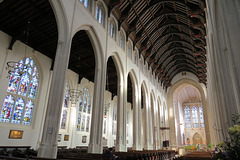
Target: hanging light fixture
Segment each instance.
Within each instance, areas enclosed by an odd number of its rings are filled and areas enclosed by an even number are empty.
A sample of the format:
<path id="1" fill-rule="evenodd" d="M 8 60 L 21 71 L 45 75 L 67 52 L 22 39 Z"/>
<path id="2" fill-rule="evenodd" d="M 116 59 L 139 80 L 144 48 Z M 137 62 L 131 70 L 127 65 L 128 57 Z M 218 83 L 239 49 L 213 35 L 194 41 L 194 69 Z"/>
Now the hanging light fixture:
<path id="1" fill-rule="evenodd" d="M 82 91 L 78 89 L 70 89 L 68 90 L 69 92 L 69 100 L 70 100 L 72 104 L 76 104 L 79 100 L 80 95 L 82 95 Z"/>
<path id="2" fill-rule="evenodd" d="M 23 68 L 18 70 L 16 70 L 18 71 L 14 73 L 17 74 L 15 75 L 22 76 L 25 71 L 26 67 L 25 65 L 27 50 L 28 40 L 29 36 L 30 20 L 27 23 L 27 28 L 28 29 L 24 30 L 24 34 L 26 35 L 26 39 L 24 52 L 23 65 L 22 63 L 23 67 Z M 6 70 L 8 71 L 8 75 L 7 78 L 11 77 L 10 76 L 20 64 L 18 62 L 12 61 L 8 61 L 7 63 Z"/>

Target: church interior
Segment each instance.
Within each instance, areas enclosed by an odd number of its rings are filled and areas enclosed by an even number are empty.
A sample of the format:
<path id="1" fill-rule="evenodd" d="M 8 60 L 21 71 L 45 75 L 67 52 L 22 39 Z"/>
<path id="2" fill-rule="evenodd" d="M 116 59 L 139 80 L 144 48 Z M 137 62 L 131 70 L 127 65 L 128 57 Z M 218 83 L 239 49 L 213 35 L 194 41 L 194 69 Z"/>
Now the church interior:
<path id="1" fill-rule="evenodd" d="M 60 150 L 81 150 L 90 155 L 101 155 L 104 149 L 112 147 L 119 157 L 131 157 L 130 153 L 138 154 L 138 160 L 140 156 L 156 156 L 155 159 L 175 159 L 176 155 L 186 155 L 188 146 L 195 148 L 200 145 L 201 150 L 206 152 L 212 149 L 228 135 L 228 128 L 234 125 L 232 121 L 233 114 L 240 115 L 240 65 L 239 61 L 240 39 L 239 27 L 240 23 L 240 0 L 83 0 L 0 0 L 0 57 L 0 125 L 0 158 L 8 151 L 12 151 L 16 148 L 34 151 L 36 157 L 44 159 L 57 159 L 61 154 Z"/>

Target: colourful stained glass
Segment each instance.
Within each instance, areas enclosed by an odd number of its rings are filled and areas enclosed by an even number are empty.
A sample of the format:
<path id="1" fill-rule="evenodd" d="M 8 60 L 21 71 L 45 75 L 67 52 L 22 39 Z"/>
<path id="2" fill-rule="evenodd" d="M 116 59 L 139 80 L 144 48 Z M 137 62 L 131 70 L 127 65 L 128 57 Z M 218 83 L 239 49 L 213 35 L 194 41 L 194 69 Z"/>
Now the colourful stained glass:
<path id="1" fill-rule="evenodd" d="M 69 83 L 67 82 L 65 96 L 64 103 L 64 107 L 67 108 L 68 108 L 69 100 Z"/>
<path id="2" fill-rule="evenodd" d="M 79 112 L 77 122 L 77 131 L 80 131 L 81 119 L 81 114 Z"/>
<path id="3" fill-rule="evenodd" d="M 16 71 L 14 72 L 10 75 L 9 80 L 7 92 L 9 92 L 16 93 L 18 86 L 20 77 L 19 77 L 17 72 Z"/>
<path id="4" fill-rule="evenodd" d="M 90 114 L 91 108 L 91 100 L 89 98 L 88 105 L 88 114 Z"/>
<path id="5" fill-rule="evenodd" d="M 67 109 L 64 109 L 62 114 L 61 125 L 61 129 L 66 129 L 67 115 Z"/>
<path id="6" fill-rule="evenodd" d="M 83 101 L 83 97 L 81 96 L 80 95 L 79 108 L 80 113 L 82 110 Z"/>
<path id="7" fill-rule="evenodd" d="M 30 58 L 26 58 L 25 63 L 25 65 L 28 65 L 30 61 Z"/>
<path id="8" fill-rule="evenodd" d="M 85 129 L 85 115 L 83 115 L 82 118 L 81 127 L 81 131 L 84 131 Z"/>
<path id="9" fill-rule="evenodd" d="M 26 96 L 29 83 L 29 75 L 26 73 L 24 73 L 21 79 L 20 83 L 20 87 L 18 91 L 18 94 L 24 96 Z"/>
<path id="10" fill-rule="evenodd" d="M 86 128 L 86 132 L 89 132 L 89 126 L 90 120 L 90 116 L 87 116 Z"/>
<path id="11" fill-rule="evenodd" d="M 30 65 L 32 68 L 34 66 L 34 62 L 31 58 Z"/>
<path id="12" fill-rule="evenodd" d="M 25 104 L 24 100 L 23 98 L 19 98 L 16 102 L 15 104 L 15 108 L 14 109 L 11 123 L 13 123 L 20 124 L 20 123 L 22 116 L 23 111 Z"/>
<path id="13" fill-rule="evenodd" d="M 33 101 L 29 100 L 26 105 L 25 110 L 25 111 L 22 124 L 25 125 L 30 125 L 32 117 L 32 116 L 34 105 Z"/>
<path id="14" fill-rule="evenodd" d="M 33 72 L 32 76 L 34 76 L 38 75 L 37 71 L 37 67 L 36 66 L 33 68 Z"/>
<path id="15" fill-rule="evenodd" d="M 11 115 L 13 106 L 14 106 L 14 100 L 13 96 L 9 95 L 4 99 L 3 105 L 3 109 L 2 107 L 0 118 L 0 122 L 9 122 L 10 120 Z"/>
<path id="16" fill-rule="evenodd" d="M 83 107 L 83 112 L 86 112 L 87 106 L 87 98 L 84 98 Z"/>
<path id="17" fill-rule="evenodd" d="M 28 74 L 31 75 L 32 75 L 32 68 L 28 68 Z"/>
<path id="18" fill-rule="evenodd" d="M 19 70 L 22 71 L 24 67 L 23 63 L 23 59 L 19 61 L 18 66 Z"/>
<path id="19" fill-rule="evenodd" d="M 28 97 L 31 98 L 35 98 L 36 96 L 38 85 L 38 79 L 35 77 L 34 76 L 32 80 L 31 80 L 29 93 Z"/>
<path id="20" fill-rule="evenodd" d="M 10 117 L 11 119 L 11 123 L 21 124 L 26 125 L 30 125 L 31 122 L 34 103 L 32 100 L 29 100 L 25 97 L 18 98 L 20 97 L 18 95 L 24 96 L 27 96 L 28 93 L 28 98 L 32 98 L 35 99 L 37 94 L 38 82 L 38 78 L 39 74 L 32 58 L 28 57 L 26 59 L 22 59 L 16 64 L 13 72 L 10 76 L 9 81 L 7 92 L 10 94 L 15 94 L 15 93 L 19 94 L 15 95 L 17 100 L 15 104 L 14 105 L 14 100 L 12 100 L 12 104 L 6 99 L 5 99 L 2 110 L 0 120 L 2 122 L 10 122 Z M 9 95 L 8 98 L 13 96 L 14 95 Z M 25 102 L 27 102 L 27 103 L 25 107 Z"/>

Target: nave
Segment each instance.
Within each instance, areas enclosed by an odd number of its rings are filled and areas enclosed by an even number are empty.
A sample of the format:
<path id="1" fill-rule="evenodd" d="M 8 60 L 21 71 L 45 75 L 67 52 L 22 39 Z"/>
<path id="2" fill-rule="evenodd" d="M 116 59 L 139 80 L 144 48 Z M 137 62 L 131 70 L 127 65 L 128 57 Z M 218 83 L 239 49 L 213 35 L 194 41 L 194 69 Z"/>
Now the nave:
<path id="1" fill-rule="evenodd" d="M 240 5 L 238 0 L 214 0 L 210 1 L 200 0 L 70 0 L 40 0 L 0 0 L 0 132 L 0 141 L 1 155 L 4 156 L 8 150 L 17 154 L 21 154 L 18 148 L 34 152 L 34 156 L 45 158 L 57 158 L 60 148 L 69 150 L 82 147 L 86 148 L 87 156 L 94 154 L 101 155 L 104 148 L 113 147 L 120 158 L 131 149 L 133 158 L 142 153 L 153 157 L 153 150 L 156 156 L 168 149 L 184 156 L 190 147 L 194 150 L 199 146 L 211 150 L 228 135 L 228 128 L 233 126 L 232 114 L 240 114 L 240 83 L 239 45 L 240 38 L 239 31 L 240 22 L 238 18 Z"/>

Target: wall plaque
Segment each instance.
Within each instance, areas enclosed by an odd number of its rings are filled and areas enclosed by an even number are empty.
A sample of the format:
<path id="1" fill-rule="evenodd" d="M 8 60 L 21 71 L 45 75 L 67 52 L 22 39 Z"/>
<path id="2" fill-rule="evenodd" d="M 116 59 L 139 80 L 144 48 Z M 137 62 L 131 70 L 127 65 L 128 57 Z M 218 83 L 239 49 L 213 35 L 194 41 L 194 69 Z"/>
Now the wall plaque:
<path id="1" fill-rule="evenodd" d="M 22 139 L 23 133 L 23 131 L 21 130 L 10 130 L 9 135 L 8 139 L 9 138 L 10 139 Z"/>
<path id="2" fill-rule="evenodd" d="M 69 141 L 69 135 L 64 135 L 64 141 Z"/>

